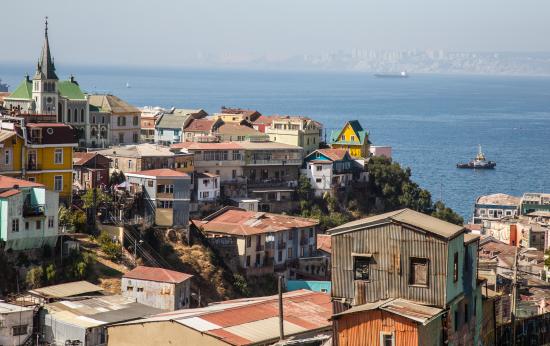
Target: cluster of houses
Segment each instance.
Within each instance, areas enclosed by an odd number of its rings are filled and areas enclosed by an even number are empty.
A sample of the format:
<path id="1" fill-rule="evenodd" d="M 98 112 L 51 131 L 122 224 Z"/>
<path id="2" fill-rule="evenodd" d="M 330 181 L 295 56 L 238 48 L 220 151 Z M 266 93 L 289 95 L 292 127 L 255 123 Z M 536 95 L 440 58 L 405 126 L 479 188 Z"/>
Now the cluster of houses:
<path id="1" fill-rule="evenodd" d="M 198 306 L 190 288 L 193 279 L 191 275 L 167 269 L 139 266 L 123 275 L 119 295 L 109 295 L 99 287 L 87 282 L 76 282 L 34 289 L 12 301 L 0 304 L 0 318 L 3 322 L 0 339 L 5 344 L 21 344 L 31 338 L 37 338 L 42 345 L 161 345 L 178 344 L 182 339 L 193 345 L 251 345 L 262 344 L 295 345 L 457 345 L 492 344 L 495 329 L 495 298 L 487 293 L 486 280 L 478 276 L 480 237 L 467 229 L 409 209 L 403 209 L 354 221 L 331 229 L 317 246 L 327 252 L 331 270 L 329 286 L 309 284 L 308 289 L 287 287 L 287 291 L 281 295 L 238 299 Z M 315 221 L 300 218 L 300 229 L 288 228 L 289 220 L 276 215 L 263 215 L 234 208 L 228 208 L 217 214 L 200 221 L 211 233 L 237 235 L 235 262 L 261 264 L 269 257 L 257 256 L 258 250 L 274 251 L 274 266 L 290 257 L 299 256 L 301 251 L 313 251 Z M 282 230 L 273 240 L 276 245 L 268 249 L 266 233 L 260 230 Z"/>
<path id="2" fill-rule="evenodd" d="M 549 245 L 550 194 L 529 193 L 520 198 L 501 194 L 480 197 L 476 202 L 471 225 L 457 226 L 407 208 L 351 222 L 321 233 L 318 220 L 290 215 L 298 208 L 297 190 L 302 181 L 308 181 L 314 197 L 341 196 L 368 183 L 367 162 L 373 155 L 391 157 L 391 148 L 371 145 L 368 131 L 355 119 L 328 133 L 319 122 L 304 116 L 264 115 L 255 110 L 223 107 L 212 115 L 201 109 L 135 108 L 114 95 L 85 94 L 74 77 L 60 82 L 51 56 L 46 25 L 44 43 L 34 77 L 26 77 L 16 91 L 0 97 L 0 251 L 14 253 L 56 246 L 59 236 L 59 206 L 71 206 L 75 196 L 97 188 L 124 202 L 103 212 L 112 217 L 97 223 L 138 221 L 142 226 L 186 232 L 199 231 L 232 272 L 244 272 L 246 276 L 275 275 L 284 277 L 286 290 L 281 296 L 252 297 L 203 305 L 192 288 L 193 276 L 166 268 L 138 266 L 123 275 L 119 294 L 111 295 L 89 282 L 75 282 L 31 290 L 0 305 L 0 345 L 168 345 L 172 344 L 241 345 L 450 345 L 498 344 L 497 325 L 510 321 L 512 287 L 519 281 L 517 317 L 525 317 L 550 312 L 549 269 L 544 263 Z"/>

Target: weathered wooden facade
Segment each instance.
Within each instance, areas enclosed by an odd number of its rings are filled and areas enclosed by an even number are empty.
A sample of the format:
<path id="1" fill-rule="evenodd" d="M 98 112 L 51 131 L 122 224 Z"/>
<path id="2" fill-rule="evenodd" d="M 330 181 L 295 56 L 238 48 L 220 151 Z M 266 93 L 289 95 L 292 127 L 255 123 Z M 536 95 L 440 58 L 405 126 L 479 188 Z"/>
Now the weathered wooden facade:
<path id="1" fill-rule="evenodd" d="M 352 222 L 330 230 L 332 241 L 332 293 L 334 304 L 334 313 L 340 313 L 345 310 L 389 299 L 404 299 L 415 305 L 441 308 L 444 312 L 437 321 L 429 321 L 438 325 L 434 328 L 442 331 L 437 338 L 437 343 L 462 344 L 470 344 L 476 342 L 479 335 L 481 318 L 481 294 L 477 281 L 477 253 L 478 237 L 467 234 L 464 228 L 408 209 L 404 209 Z M 425 326 L 417 326 L 416 331 L 417 336 L 408 336 L 393 345 L 428 344 L 418 338 Z M 354 333 L 355 330 L 372 328 L 367 321 L 376 315 L 374 311 L 361 313 L 369 316 L 353 317 L 368 319 L 359 327 L 342 329 L 347 333 Z M 400 321 L 392 320 L 396 330 L 403 330 Z M 344 318 L 339 318 L 336 322 L 338 331 L 342 322 Z M 388 318 L 380 315 L 376 318 L 384 321 Z M 378 330 L 379 335 L 384 330 Z M 346 336 L 346 341 L 352 336 Z"/>

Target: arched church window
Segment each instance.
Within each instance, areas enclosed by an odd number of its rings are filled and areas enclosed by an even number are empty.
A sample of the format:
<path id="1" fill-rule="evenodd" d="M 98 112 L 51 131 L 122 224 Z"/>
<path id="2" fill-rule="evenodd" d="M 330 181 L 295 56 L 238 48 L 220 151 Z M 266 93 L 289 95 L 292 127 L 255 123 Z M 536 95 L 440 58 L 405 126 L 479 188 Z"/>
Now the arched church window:
<path id="1" fill-rule="evenodd" d="M 84 123 L 85 122 L 84 117 L 84 109 L 81 109 L 81 122 Z"/>

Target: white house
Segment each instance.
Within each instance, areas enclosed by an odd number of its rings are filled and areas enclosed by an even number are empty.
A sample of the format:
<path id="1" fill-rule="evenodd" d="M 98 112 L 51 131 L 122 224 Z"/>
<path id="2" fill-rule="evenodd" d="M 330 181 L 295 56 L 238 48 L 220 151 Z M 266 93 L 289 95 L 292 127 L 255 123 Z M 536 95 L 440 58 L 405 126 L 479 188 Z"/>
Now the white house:
<path id="1" fill-rule="evenodd" d="M 24 307 L 17 305 L 10 304 L 0 301 L 0 345 L 23 345 L 26 340 L 31 336 L 33 328 L 33 309 L 28 307 Z"/>
<path id="2" fill-rule="evenodd" d="M 46 245 L 55 246 L 58 234 L 58 223 L 59 193 L 48 190 L 41 184 L 0 175 L 0 230 L 1 228 L 0 239 L 6 243 L 5 250 L 27 250 L 40 248 Z"/>
<path id="3" fill-rule="evenodd" d="M 138 266 L 123 276 L 121 283 L 121 288 L 122 296 L 136 299 L 137 303 L 160 309 L 172 311 L 185 308 L 189 308 L 191 295 L 190 288 L 192 275 L 180 272 L 159 268 L 142 266 Z"/>
<path id="4" fill-rule="evenodd" d="M 195 185 L 197 192 L 197 201 L 201 202 L 214 201 L 220 197 L 220 176 L 216 174 L 210 173 L 198 173 L 195 175 L 196 179 Z"/>

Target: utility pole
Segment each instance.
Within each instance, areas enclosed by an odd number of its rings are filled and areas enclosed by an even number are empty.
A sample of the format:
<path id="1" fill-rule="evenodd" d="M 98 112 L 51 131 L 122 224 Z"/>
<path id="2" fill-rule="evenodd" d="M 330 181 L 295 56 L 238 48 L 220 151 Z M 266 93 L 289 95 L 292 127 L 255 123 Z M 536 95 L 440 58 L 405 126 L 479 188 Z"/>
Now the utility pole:
<path id="1" fill-rule="evenodd" d="M 516 346 L 516 323 L 515 325 L 516 317 L 516 304 L 517 290 L 518 282 L 517 284 L 518 261 L 518 244 L 516 244 L 514 261 L 512 289 L 511 300 L 511 316 L 512 338 L 512 346 Z"/>
<path id="2" fill-rule="evenodd" d="M 284 326 L 283 321 L 284 323 L 283 314 L 283 306 L 282 287 L 282 283 L 283 277 L 281 274 L 278 278 L 278 294 L 279 314 L 279 325 L 280 341 L 284 341 Z"/>

